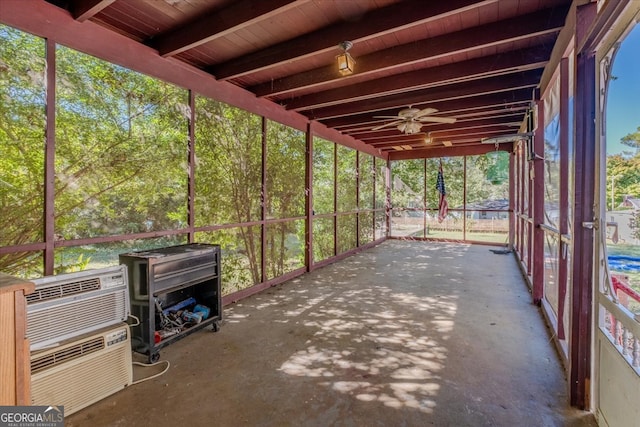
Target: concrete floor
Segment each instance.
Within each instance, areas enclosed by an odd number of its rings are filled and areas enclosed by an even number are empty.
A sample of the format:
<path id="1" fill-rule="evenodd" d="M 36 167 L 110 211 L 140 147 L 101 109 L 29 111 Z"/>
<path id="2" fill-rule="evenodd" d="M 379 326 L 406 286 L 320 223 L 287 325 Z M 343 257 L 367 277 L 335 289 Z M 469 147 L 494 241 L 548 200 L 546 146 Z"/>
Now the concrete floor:
<path id="1" fill-rule="evenodd" d="M 596 426 L 592 416 L 567 406 L 566 379 L 538 308 L 533 305 L 513 255 L 494 255 L 488 247 L 457 244 L 413 242 L 391 240 L 375 248 L 270 289 L 225 308 L 225 321 L 220 332 L 200 331 L 162 350 L 160 359 L 172 362 L 167 374 L 130 387 L 67 418 L 67 426 L 447 426 Z M 135 375 L 150 375 L 154 368 L 138 368 Z"/>

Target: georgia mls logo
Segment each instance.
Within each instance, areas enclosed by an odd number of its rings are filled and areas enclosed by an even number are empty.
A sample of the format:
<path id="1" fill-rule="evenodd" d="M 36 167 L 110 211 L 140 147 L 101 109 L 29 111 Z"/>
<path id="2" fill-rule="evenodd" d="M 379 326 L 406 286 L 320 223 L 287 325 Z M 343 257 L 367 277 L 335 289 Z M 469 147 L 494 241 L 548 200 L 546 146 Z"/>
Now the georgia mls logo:
<path id="1" fill-rule="evenodd" d="M 64 406 L 0 406 L 0 427 L 64 427 Z"/>
<path id="2" fill-rule="evenodd" d="M 45 409 L 44 414 L 46 414 L 51 411 L 55 411 L 54 413 L 58 414 L 62 414 L 62 410 L 57 406 L 48 406 L 46 410 Z"/>

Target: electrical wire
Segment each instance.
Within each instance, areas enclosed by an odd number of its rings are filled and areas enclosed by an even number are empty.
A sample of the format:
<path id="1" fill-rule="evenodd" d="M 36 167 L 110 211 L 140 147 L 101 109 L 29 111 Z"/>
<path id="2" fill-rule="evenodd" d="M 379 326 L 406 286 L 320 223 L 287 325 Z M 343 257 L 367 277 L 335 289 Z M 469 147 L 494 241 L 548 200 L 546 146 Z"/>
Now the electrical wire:
<path id="1" fill-rule="evenodd" d="M 149 364 L 140 362 L 132 362 L 132 365 L 147 367 L 152 367 L 156 366 L 161 363 L 166 363 L 166 367 L 160 372 L 155 374 L 148 377 L 143 378 L 133 382 L 130 384 L 133 385 L 138 384 L 151 379 L 156 378 L 162 375 L 167 372 L 170 367 L 170 362 L 167 360 L 161 361 L 154 363 Z M 140 320 L 136 315 L 129 314 L 128 316 L 138 322 L 134 324 L 128 324 L 129 328 L 129 333 L 131 333 L 130 330 L 131 327 L 140 325 Z"/>
<path id="2" fill-rule="evenodd" d="M 133 319 L 137 322 L 133 324 L 129 324 L 130 327 L 135 326 L 137 326 L 141 324 L 141 323 L 140 319 L 136 316 L 132 314 L 128 314 L 128 317 Z"/>
<path id="3" fill-rule="evenodd" d="M 138 384 L 151 379 L 156 378 L 162 375 L 167 372 L 170 367 L 170 362 L 167 360 L 163 360 L 165 361 L 161 361 L 154 363 L 149 364 L 140 362 L 132 362 L 132 365 L 136 365 L 146 367 L 152 367 L 157 365 L 161 363 L 166 363 L 166 367 L 160 372 L 145 378 L 140 379 L 136 381 L 132 382 L 132 385 Z"/>

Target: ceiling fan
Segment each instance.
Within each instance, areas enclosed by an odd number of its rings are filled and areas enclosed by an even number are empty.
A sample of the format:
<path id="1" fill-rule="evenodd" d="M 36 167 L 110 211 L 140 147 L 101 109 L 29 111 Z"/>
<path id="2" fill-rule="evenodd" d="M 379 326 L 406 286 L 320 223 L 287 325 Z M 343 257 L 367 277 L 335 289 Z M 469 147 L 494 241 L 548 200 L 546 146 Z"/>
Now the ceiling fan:
<path id="1" fill-rule="evenodd" d="M 398 116 L 374 116 L 374 118 L 395 119 L 394 121 L 372 128 L 373 131 L 381 129 L 390 126 L 395 126 L 400 131 L 406 134 L 413 134 L 418 133 L 425 122 L 430 122 L 450 124 L 455 123 L 456 119 L 454 118 L 440 117 L 429 116 L 439 110 L 432 108 L 419 109 L 410 107 L 399 111 Z"/>

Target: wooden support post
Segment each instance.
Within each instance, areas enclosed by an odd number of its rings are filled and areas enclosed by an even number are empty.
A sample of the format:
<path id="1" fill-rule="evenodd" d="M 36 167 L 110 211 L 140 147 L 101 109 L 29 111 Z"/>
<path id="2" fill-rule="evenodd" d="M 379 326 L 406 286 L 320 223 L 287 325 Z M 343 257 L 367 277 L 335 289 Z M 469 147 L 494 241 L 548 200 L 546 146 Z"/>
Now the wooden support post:
<path id="1" fill-rule="evenodd" d="M 575 111 L 576 122 L 575 149 L 575 166 L 574 221 L 573 246 L 575 250 L 573 256 L 571 330 L 569 353 L 569 388 L 571 405 L 586 410 L 589 405 L 591 356 L 591 344 L 593 277 L 594 260 L 593 255 L 593 229 L 581 226 L 584 222 L 594 222 L 595 180 L 592 173 L 595 169 L 596 145 L 595 137 L 596 99 L 595 58 L 589 48 L 583 48 L 577 55 Z M 577 8 L 577 33 L 583 32 L 585 28 L 589 28 L 595 17 L 596 3 L 591 3 Z"/>
<path id="2" fill-rule="evenodd" d="M 544 104 L 538 95 L 536 101 L 538 105 L 538 129 L 533 138 L 533 171 L 532 192 L 533 200 L 529 200 L 533 207 L 533 233 L 532 237 L 533 241 L 532 251 L 535 255 L 533 258 L 533 286 L 532 295 L 534 303 L 538 305 L 540 304 L 544 295 L 544 231 L 540 226 L 544 221 L 544 193 L 545 189 L 544 184 Z"/>
<path id="3" fill-rule="evenodd" d="M 307 126 L 306 138 L 305 181 L 306 196 L 305 201 L 305 218 L 306 222 L 305 227 L 305 239 L 306 243 L 305 248 L 305 261 L 306 271 L 309 272 L 313 270 L 313 200 L 313 136 L 311 124 L 310 122 Z"/>

